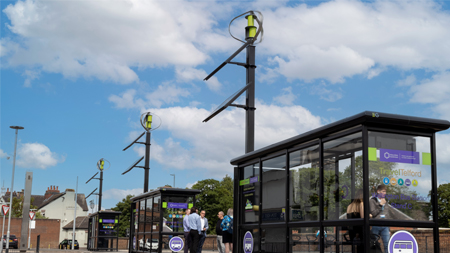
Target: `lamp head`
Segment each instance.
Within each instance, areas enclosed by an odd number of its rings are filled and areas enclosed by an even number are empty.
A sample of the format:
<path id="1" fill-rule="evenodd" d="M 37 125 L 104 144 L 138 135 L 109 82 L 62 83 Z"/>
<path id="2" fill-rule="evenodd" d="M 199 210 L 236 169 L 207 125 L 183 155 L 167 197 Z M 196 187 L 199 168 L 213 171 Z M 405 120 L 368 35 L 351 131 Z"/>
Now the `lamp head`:
<path id="1" fill-rule="evenodd" d="M 21 130 L 25 128 L 24 127 L 18 126 L 10 126 L 11 129 Z"/>

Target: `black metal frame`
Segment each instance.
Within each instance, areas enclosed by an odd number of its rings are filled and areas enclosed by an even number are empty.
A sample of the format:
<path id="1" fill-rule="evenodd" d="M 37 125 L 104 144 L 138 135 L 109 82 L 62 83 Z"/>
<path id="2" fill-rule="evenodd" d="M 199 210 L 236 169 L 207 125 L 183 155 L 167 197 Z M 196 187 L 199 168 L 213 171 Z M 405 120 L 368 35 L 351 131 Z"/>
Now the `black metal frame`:
<path id="1" fill-rule="evenodd" d="M 108 211 L 100 211 L 90 215 L 88 218 L 89 219 L 88 232 L 88 237 L 87 250 L 92 251 L 118 251 L 118 246 L 119 234 L 118 229 L 115 236 L 99 235 L 99 227 L 100 225 L 99 220 L 105 218 L 103 217 L 111 218 L 111 216 L 115 216 L 118 220 L 121 213 L 122 212 L 106 210 Z M 104 247 L 100 248 L 99 243 L 100 239 L 112 240 L 111 247 Z M 91 236 L 93 228 L 92 219 L 94 219 L 96 223 L 97 229 L 94 230 L 95 235 Z M 95 246 L 91 247 L 91 242 Z M 117 223 L 117 229 L 120 223 Z M 115 248 L 113 243 L 115 239 Z M 94 240 L 93 242 L 90 240 Z"/>
<path id="2" fill-rule="evenodd" d="M 262 238 L 262 229 L 267 228 L 285 228 L 286 235 L 285 244 L 290 245 L 291 228 L 298 227 L 320 227 L 320 244 L 325 245 L 324 227 L 357 226 L 363 226 L 365 234 L 370 234 L 370 226 L 388 226 L 411 227 L 433 228 L 434 242 L 434 252 L 439 252 L 439 233 L 437 207 L 436 143 L 435 136 L 436 132 L 448 129 L 450 125 L 449 121 L 380 113 L 367 111 L 292 138 L 274 144 L 233 159 L 230 164 L 237 166 L 234 170 L 234 201 L 235 216 L 234 229 L 234 238 L 235 248 L 239 252 L 243 252 L 243 245 L 240 232 L 244 229 L 258 229 L 260 238 Z M 428 137 L 430 138 L 432 189 L 433 221 L 374 220 L 369 218 L 369 198 L 364 198 L 364 219 L 338 220 L 324 220 L 324 155 L 323 144 L 328 141 L 336 139 L 356 133 L 361 131 L 362 137 L 363 171 L 363 187 L 365 196 L 369 196 L 369 175 L 368 144 L 369 131 L 372 131 Z M 267 223 L 262 223 L 263 179 L 263 161 L 282 155 L 286 155 L 286 176 L 285 180 L 286 194 L 285 209 L 289 210 L 290 200 L 289 191 L 290 187 L 289 166 L 290 153 L 309 147 L 319 144 L 319 178 L 320 182 L 319 217 L 319 221 L 290 221 L 290 211 L 285 211 L 285 222 Z M 258 163 L 260 180 L 259 193 L 259 219 L 258 223 L 244 224 L 240 216 L 242 199 L 239 182 L 242 174 L 242 167 Z M 364 245 L 370 245 L 370 237 L 364 236 Z M 325 247 L 320 247 L 320 253 L 325 252 Z M 261 239 L 258 246 L 261 250 Z M 286 251 L 291 252 L 290 246 Z"/>
<path id="3" fill-rule="evenodd" d="M 154 198 L 157 197 L 161 197 L 158 206 L 159 212 L 159 216 L 160 223 L 158 232 L 153 230 L 153 225 L 149 228 L 151 229 L 150 233 L 145 231 L 147 221 L 145 220 L 144 226 L 144 230 L 141 234 L 145 236 L 149 234 L 153 236 L 155 233 L 158 237 L 158 253 L 161 253 L 163 248 L 163 236 L 170 236 L 168 235 L 177 236 L 184 235 L 184 232 L 163 232 L 163 209 L 162 205 L 164 197 L 192 197 L 194 205 L 195 207 L 196 199 L 196 195 L 202 191 L 192 189 L 170 188 L 161 188 L 156 190 L 139 195 L 130 199 L 132 203 L 130 209 L 130 213 L 132 214 L 131 221 L 133 221 L 133 216 L 135 215 L 133 210 L 138 202 L 144 201 L 146 209 L 147 205 L 147 201 L 150 197 L 152 200 L 152 207 L 155 205 Z M 135 231 L 133 222 L 130 222 L 129 246 L 128 251 L 129 253 L 134 252 L 139 252 L 146 253 L 150 251 L 137 250 L 139 248 L 137 244 L 139 243 L 138 236 L 139 233 Z M 134 240 L 133 240 L 136 235 L 136 250 L 134 250 L 133 247 Z M 152 209 L 152 217 L 156 217 L 157 213 Z M 139 213 L 140 209 L 135 211 Z M 145 246 L 145 240 L 144 243 Z"/>

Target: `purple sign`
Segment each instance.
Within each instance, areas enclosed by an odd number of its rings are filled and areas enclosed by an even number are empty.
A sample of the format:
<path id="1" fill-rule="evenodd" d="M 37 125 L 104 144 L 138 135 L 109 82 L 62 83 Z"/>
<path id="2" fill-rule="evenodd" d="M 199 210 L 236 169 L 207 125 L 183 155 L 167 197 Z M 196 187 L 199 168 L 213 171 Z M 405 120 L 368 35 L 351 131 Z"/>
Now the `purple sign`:
<path id="1" fill-rule="evenodd" d="M 244 237 L 243 241 L 244 253 L 252 253 L 253 251 L 253 245 L 254 245 L 252 233 L 248 231 L 247 231 L 244 236 Z"/>
<path id="2" fill-rule="evenodd" d="M 249 179 L 249 183 L 252 184 L 250 183 L 254 183 L 258 182 L 258 176 L 254 177 L 253 177 Z"/>
<path id="3" fill-rule="evenodd" d="M 408 186 L 412 185 L 411 184 L 411 180 L 410 179 L 406 179 L 405 181 L 405 185 Z"/>
<path id="4" fill-rule="evenodd" d="M 168 202 L 168 208 L 182 209 L 186 209 L 188 208 L 188 204 L 186 203 L 178 203 Z"/>
<path id="5" fill-rule="evenodd" d="M 416 240 L 412 234 L 406 231 L 398 231 L 391 237 L 389 241 L 388 248 L 389 253 L 399 252 L 403 252 L 418 253 L 418 245 Z"/>
<path id="6" fill-rule="evenodd" d="M 173 252 L 178 252 L 182 250 L 184 245 L 184 242 L 180 237 L 176 236 L 177 237 L 172 237 L 169 242 L 169 246 L 170 250 L 175 251 Z"/>
<path id="7" fill-rule="evenodd" d="M 115 220 L 113 219 L 104 219 L 103 218 L 102 223 L 115 223 Z"/>
<path id="8" fill-rule="evenodd" d="M 420 164 L 419 152 L 409 151 L 398 150 L 384 149 L 380 149 L 380 161 L 388 162 L 403 163 L 416 164 Z"/>

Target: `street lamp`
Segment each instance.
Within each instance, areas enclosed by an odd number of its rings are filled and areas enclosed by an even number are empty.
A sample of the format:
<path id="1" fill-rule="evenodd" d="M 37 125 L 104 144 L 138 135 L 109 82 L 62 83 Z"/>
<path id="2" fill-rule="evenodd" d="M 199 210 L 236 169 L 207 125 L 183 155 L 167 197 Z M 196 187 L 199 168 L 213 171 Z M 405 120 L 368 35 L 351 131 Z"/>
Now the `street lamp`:
<path id="1" fill-rule="evenodd" d="M 175 174 L 169 174 L 174 177 L 173 181 L 174 179 L 173 188 L 175 188 Z"/>
<path id="2" fill-rule="evenodd" d="M 18 126 L 10 126 L 11 129 L 15 129 L 15 142 L 13 159 L 12 178 L 11 184 L 10 197 L 10 208 L 12 209 L 13 191 L 14 182 L 15 166 L 16 156 L 17 142 L 18 130 L 20 130 L 24 129 L 24 127 Z M 8 220 L 8 225 L 6 241 L 6 253 L 10 252 L 9 251 L 9 244 L 10 230 L 11 216 L 12 210 L 10 210 Z"/>

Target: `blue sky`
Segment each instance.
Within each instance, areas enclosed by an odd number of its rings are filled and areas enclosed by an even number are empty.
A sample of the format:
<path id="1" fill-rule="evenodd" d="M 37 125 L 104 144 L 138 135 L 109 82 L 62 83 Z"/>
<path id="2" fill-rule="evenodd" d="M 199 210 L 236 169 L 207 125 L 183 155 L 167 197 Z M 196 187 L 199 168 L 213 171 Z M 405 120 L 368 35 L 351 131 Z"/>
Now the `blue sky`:
<path id="1" fill-rule="evenodd" d="M 143 186 L 143 169 L 135 169 L 126 175 L 121 175 L 143 152 L 143 146 L 137 145 L 123 153 L 122 149 L 143 131 L 138 119 L 143 112 L 150 111 L 162 117 L 162 127 L 152 133 L 150 188 L 174 184 L 172 174 L 176 174 L 176 187 L 188 187 L 199 180 L 210 178 L 220 179 L 232 173 L 231 159 L 244 154 L 244 110 L 237 108 L 228 109 L 207 123 L 201 123 L 216 106 L 245 84 L 245 68 L 233 65 L 227 66 L 206 83 L 202 79 L 242 44 L 228 35 L 227 26 L 232 18 L 251 9 L 261 11 L 264 16 L 264 41 L 256 46 L 256 149 L 366 110 L 450 120 L 450 6 L 448 1 L 371 1 L 365 2 L 349 0 L 325 1 L 155 1 L 125 0 L 109 2 L 101 1 L 27 1 L 1 1 L 1 61 L 0 184 L 10 188 L 11 181 L 12 155 L 14 147 L 14 131 L 8 126 L 19 125 L 26 127 L 19 134 L 17 162 L 14 189 L 23 190 L 25 171 L 34 172 L 33 194 L 43 194 L 50 185 L 59 186 L 60 190 L 76 187 L 76 177 L 79 176 L 79 192 L 88 194 L 98 186 L 98 181 L 85 182 L 97 171 L 96 162 L 102 157 L 111 162 L 111 168 L 104 173 L 104 190 L 103 207 L 111 208 L 127 194 L 141 194 Z M 450 130 L 438 134 L 438 174 L 440 183 L 450 182 L 450 176 L 445 171 L 450 168 Z M 235 36 L 243 36 L 246 20 L 240 19 L 232 24 L 231 30 Z M 244 61 L 245 54 L 241 53 L 235 61 Z"/>

